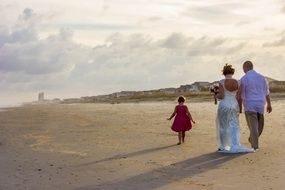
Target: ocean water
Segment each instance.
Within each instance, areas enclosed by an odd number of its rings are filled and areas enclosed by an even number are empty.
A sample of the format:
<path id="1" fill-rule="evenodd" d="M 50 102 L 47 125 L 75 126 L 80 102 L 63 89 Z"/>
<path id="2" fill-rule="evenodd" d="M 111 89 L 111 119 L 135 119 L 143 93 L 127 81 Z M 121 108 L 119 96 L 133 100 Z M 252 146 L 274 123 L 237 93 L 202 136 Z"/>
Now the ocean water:
<path id="1" fill-rule="evenodd" d="M 8 108 L 18 107 L 22 105 L 22 103 L 17 103 L 9 104 L 5 104 L 1 103 L 3 104 L 0 103 L 0 111 L 4 111 Z"/>
<path id="2" fill-rule="evenodd" d="M 28 95 L 26 96 L 22 94 L 20 94 L 17 96 L 13 94 L 1 94 L 0 92 L 0 109 L 3 108 L 19 107 L 26 103 L 28 103 L 34 101 L 33 97 Z"/>

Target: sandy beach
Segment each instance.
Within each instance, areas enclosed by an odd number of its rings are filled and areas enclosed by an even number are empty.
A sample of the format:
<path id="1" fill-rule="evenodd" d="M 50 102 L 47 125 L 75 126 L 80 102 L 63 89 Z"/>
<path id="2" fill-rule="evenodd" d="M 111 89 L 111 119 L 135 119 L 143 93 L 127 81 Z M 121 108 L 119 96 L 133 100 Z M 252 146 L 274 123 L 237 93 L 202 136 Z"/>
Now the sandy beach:
<path id="1" fill-rule="evenodd" d="M 30 105 L 2 110 L 0 114 L 0 190 L 7 190 L 116 190 L 142 190 L 149 189 L 182 190 L 186 189 L 205 190 L 230 190 L 251 189 L 262 190 L 269 189 L 278 190 L 284 189 L 285 164 L 285 100 L 272 101 L 273 113 L 265 115 L 265 128 L 260 140 L 260 149 L 257 153 L 241 154 L 225 154 L 217 152 L 215 119 L 217 106 L 210 102 L 190 102 L 187 103 L 196 122 L 192 130 L 186 134 L 186 141 L 183 145 L 177 146 L 177 134 L 171 131 L 170 127 L 172 122 L 167 120 L 177 102 L 128 103 L 116 104 L 62 104 Z M 240 117 L 241 133 L 241 144 L 249 146 L 247 139 L 249 134 L 243 113 Z"/>

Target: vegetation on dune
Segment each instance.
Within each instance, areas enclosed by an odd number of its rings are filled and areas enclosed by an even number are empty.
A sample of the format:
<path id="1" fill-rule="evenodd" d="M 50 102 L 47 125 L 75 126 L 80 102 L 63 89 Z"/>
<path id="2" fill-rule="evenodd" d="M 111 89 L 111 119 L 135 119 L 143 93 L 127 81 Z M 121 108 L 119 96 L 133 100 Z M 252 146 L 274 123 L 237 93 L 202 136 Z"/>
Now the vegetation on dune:
<path id="1" fill-rule="evenodd" d="M 285 93 L 285 88 L 270 88 L 270 92 L 273 93 Z"/>

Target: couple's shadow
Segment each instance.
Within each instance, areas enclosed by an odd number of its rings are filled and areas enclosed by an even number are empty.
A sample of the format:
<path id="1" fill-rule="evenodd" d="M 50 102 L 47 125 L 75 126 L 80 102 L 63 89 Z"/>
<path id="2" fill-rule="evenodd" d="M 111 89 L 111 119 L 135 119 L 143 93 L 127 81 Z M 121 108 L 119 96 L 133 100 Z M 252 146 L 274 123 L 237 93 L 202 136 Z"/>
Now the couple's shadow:
<path id="1" fill-rule="evenodd" d="M 115 189 L 118 190 L 136 190 L 155 189 L 164 186 L 177 180 L 182 180 L 213 169 L 221 167 L 224 163 L 236 158 L 245 154 L 230 154 L 215 152 L 211 152 L 179 162 L 166 166 L 144 173 L 129 177 L 129 178 L 117 181 L 112 181 L 94 185 L 85 186 L 74 189 L 75 190 L 100 190 L 104 189 L 111 190 Z M 119 156 L 116 156 L 93 162 L 87 163 L 86 165 L 117 159 L 133 156 L 137 156 L 141 154 L 148 153 L 158 150 L 161 150 L 175 146 L 174 145 L 144 150 Z"/>

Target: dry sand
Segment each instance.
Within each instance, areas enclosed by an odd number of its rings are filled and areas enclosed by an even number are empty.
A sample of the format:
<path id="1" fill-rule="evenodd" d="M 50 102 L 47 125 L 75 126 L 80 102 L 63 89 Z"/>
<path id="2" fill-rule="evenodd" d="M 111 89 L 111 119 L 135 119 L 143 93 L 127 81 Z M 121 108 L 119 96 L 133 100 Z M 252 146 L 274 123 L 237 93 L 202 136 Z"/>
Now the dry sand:
<path id="1" fill-rule="evenodd" d="M 85 190 L 102 189 L 135 190 L 158 189 L 174 190 L 195 189 L 225 190 L 238 189 L 284 189 L 285 180 L 285 100 L 279 101 L 273 101 L 273 113 L 267 114 L 265 128 L 260 141 L 260 151 L 248 154 L 227 154 L 217 153 L 215 122 L 216 106 L 211 102 L 200 103 L 196 102 L 188 104 L 196 123 L 191 131 L 186 134 L 186 141 L 183 145 L 177 146 L 177 135 L 170 130 L 171 122 L 166 120 L 172 112 L 176 104 L 172 102 L 113 104 L 31 105 L 0 111 L 0 190 Z M 243 113 L 240 117 L 241 129 L 241 141 L 243 145 L 249 146 L 247 139 L 249 133 Z"/>

